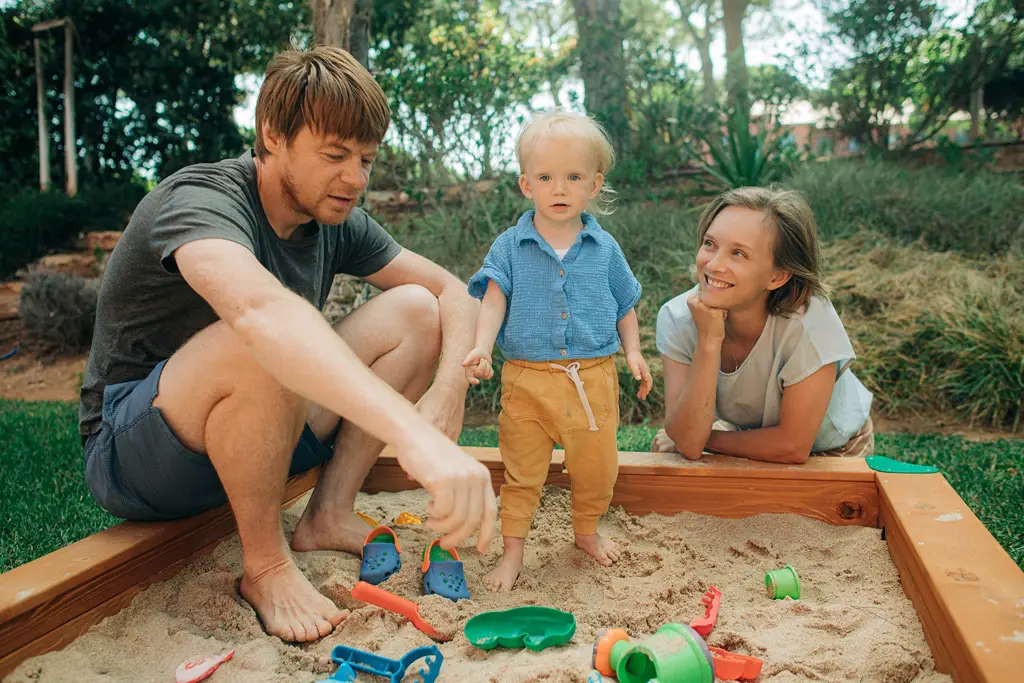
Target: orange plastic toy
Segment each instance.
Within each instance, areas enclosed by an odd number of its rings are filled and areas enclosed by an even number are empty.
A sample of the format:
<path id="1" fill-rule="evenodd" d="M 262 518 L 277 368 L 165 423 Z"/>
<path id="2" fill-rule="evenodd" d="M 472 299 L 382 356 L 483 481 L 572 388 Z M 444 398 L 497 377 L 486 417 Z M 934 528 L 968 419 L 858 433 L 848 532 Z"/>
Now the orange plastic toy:
<path id="1" fill-rule="evenodd" d="M 717 679 L 726 681 L 739 680 L 753 680 L 760 674 L 763 664 L 762 660 L 749 656 L 732 653 L 717 647 L 708 646 L 714 660 L 714 674 Z"/>
<path id="2" fill-rule="evenodd" d="M 419 613 L 417 604 L 413 602 L 400 597 L 384 589 L 359 580 L 354 586 L 351 592 L 352 598 L 377 606 L 405 617 L 418 629 L 436 641 L 444 642 L 452 638 L 446 637 L 429 624 Z"/>
<path id="3" fill-rule="evenodd" d="M 691 621 L 689 625 L 701 636 L 705 639 L 710 634 L 715 625 L 720 607 L 722 593 L 712 585 L 706 592 L 701 601 L 705 608 L 705 615 Z"/>

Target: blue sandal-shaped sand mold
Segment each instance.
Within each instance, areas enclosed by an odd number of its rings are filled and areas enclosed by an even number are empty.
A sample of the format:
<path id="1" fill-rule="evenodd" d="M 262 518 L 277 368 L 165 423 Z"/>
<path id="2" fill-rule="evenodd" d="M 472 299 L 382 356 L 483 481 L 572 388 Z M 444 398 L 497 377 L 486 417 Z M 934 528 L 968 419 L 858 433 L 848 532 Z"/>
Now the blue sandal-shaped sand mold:
<path id="1" fill-rule="evenodd" d="M 362 549 L 362 563 L 360 569 L 360 580 L 376 586 L 398 571 L 401 566 L 400 547 L 393 531 L 388 526 L 379 526 L 371 531 L 367 536 Z"/>
<path id="2" fill-rule="evenodd" d="M 463 566 L 456 550 L 447 551 L 440 547 L 440 539 L 434 539 L 424 551 L 422 566 L 425 594 L 436 594 L 454 601 L 471 598 L 465 580 Z"/>
<path id="3" fill-rule="evenodd" d="M 526 606 L 506 610 L 481 613 L 469 619 L 464 626 L 464 634 L 471 644 L 481 649 L 490 650 L 500 646 L 506 648 L 526 648 L 533 651 L 539 651 L 548 647 L 565 644 L 571 640 L 576 630 L 576 619 L 571 613 L 543 606 Z"/>

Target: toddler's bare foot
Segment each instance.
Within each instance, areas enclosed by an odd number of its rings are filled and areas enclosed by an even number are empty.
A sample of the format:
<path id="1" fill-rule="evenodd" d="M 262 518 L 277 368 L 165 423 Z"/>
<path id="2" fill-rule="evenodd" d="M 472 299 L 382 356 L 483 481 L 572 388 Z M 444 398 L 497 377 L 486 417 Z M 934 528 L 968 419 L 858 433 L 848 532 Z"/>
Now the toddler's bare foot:
<path id="1" fill-rule="evenodd" d="M 589 535 L 575 534 L 575 545 L 589 554 L 600 564 L 604 566 L 610 566 L 619 560 L 619 551 L 615 542 L 596 533 Z"/>
<path id="2" fill-rule="evenodd" d="M 523 567 L 525 543 L 525 539 L 504 537 L 504 552 L 497 566 L 483 577 L 484 584 L 492 591 L 511 591 Z"/>

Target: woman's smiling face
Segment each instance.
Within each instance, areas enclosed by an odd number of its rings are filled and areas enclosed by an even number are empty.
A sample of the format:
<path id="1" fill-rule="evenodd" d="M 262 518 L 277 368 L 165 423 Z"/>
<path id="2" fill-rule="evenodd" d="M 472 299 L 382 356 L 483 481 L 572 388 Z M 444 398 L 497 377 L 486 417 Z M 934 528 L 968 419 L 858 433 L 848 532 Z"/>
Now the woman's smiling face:
<path id="1" fill-rule="evenodd" d="M 766 300 L 769 292 L 782 286 L 789 276 L 775 267 L 773 229 L 762 212 L 736 206 L 730 206 L 721 211 L 715 218 L 707 230 L 696 257 L 697 275 L 703 303 L 712 307 L 725 309 L 742 308 L 758 300 Z"/>

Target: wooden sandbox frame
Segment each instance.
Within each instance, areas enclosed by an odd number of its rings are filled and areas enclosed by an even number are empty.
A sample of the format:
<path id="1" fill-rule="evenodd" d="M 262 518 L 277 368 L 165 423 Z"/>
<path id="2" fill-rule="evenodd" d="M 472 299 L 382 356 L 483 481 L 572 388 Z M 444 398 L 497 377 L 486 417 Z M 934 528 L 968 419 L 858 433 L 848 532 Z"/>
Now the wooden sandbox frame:
<path id="1" fill-rule="evenodd" d="M 684 462 L 677 456 L 622 452 L 614 502 L 633 514 L 690 512 L 734 518 L 763 513 L 795 513 L 836 525 L 855 525 L 881 528 L 904 589 L 916 609 L 939 671 L 950 673 L 958 683 L 1009 683 L 1024 680 L 1024 574 L 940 474 L 888 474 L 871 471 L 862 459 L 812 458 L 803 466 L 774 465 L 721 456 L 707 456 L 695 463 Z M 29 657 L 62 648 L 94 624 L 124 608 L 147 584 L 169 578 L 197 556 L 207 553 L 235 529 L 230 510 L 227 506 L 190 519 L 167 523 L 122 523 L 0 575 L 0 679 Z M 362 488 L 369 493 L 417 488 L 400 469 L 393 453 L 384 452 Z M 466 448 L 490 469 L 496 491 L 504 476 L 497 448 Z M 292 504 L 317 482 L 318 471 L 292 477 L 287 486 L 284 505 Z M 560 452 L 555 452 L 547 483 L 568 487 Z"/>

